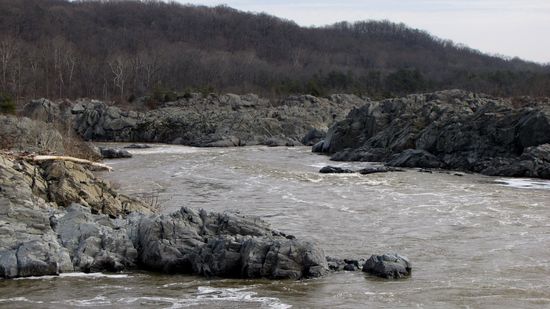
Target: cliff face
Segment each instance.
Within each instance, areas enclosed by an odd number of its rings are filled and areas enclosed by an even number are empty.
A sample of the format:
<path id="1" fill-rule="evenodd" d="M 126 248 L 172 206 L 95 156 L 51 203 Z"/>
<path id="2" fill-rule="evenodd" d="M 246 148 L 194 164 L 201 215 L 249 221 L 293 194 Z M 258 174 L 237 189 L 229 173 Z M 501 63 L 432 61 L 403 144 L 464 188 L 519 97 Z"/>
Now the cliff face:
<path id="1" fill-rule="evenodd" d="M 295 96 L 274 102 L 251 95 L 240 96 L 231 94 L 217 96 L 197 97 L 164 104 L 159 108 L 142 113 L 121 111 L 115 107 L 109 107 L 98 102 L 94 103 L 85 102 L 72 109 L 76 116 L 74 123 L 77 131 L 86 139 L 117 141 L 159 142 L 197 146 L 236 146 L 261 144 L 275 146 L 300 145 L 305 135 L 312 129 L 326 131 L 335 120 L 342 119 L 351 109 L 364 103 L 364 99 L 351 95 L 335 95 L 327 99 L 310 96 Z"/>
<path id="2" fill-rule="evenodd" d="M 346 119 L 333 125 L 328 132 L 325 140 L 315 145 L 313 151 L 331 154 L 333 160 L 360 161 L 385 161 L 390 166 L 441 168 L 465 170 L 491 175 L 550 178 L 550 111 L 548 106 L 534 102 L 528 107 L 515 108 L 509 101 L 457 90 L 451 90 L 427 94 L 411 95 L 406 97 L 368 103 L 349 113 Z"/>
<path id="3" fill-rule="evenodd" d="M 0 251 L 0 277 L 7 278 L 47 275 L 76 271 L 88 272 L 129 270 L 138 268 L 173 273 L 186 273 L 210 276 L 255 278 L 259 277 L 278 278 L 299 278 L 322 276 L 327 270 L 327 263 L 322 249 L 313 244 L 273 230 L 262 220 L 230 214 L 209 213 L 203 210 L 197 211 L 185 207 L 170 215 L 155 215 L 144 203 L 120 194 L 82 167 L 69 162 L 52 162 L 35 165 L 0 153 Z"/>
<path id="4" fill-rule="evenodd" d="M 334 121 L 343 119 L 350 110 L 365 103 L 365 100 L 353 95 L 333 95 L 328 98 L 319 98 L 307 95 L 288 97 L 282 100 L 271 101 L 252 94 L 239 96 L 233 94 L 201 96 L 197 94 L 192 97 L 162 104 L 156 108 L 148 111 L 126 110 L 94 100 L 79 100 L 71 105 L 61 105 L 43 99 L 30 102 L 25 108 L 24 115 L 29 117 L 43 119 L 54 119 L 58 121 L 69 122 L 79 135 L 87 140 L 102 141 L 147 142 L 158 142 L 206 147 L 213 146 L 225 147 L 251 145 L 286 146 L 308 144 L 323 134 Z"/>

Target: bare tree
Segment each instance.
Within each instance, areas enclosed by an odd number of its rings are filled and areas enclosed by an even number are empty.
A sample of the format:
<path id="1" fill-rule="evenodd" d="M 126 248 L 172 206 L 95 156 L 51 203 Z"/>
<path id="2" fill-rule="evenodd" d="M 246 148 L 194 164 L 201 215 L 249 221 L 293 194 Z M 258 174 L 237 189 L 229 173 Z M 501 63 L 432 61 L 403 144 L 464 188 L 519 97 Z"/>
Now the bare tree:
<path id="1" fill-rule="evenodd" d="M 115 55 L 108 63 L 110 68 L 113 76 L 113 86 L 119 89 L 120 100 L 123 101 L 125 100 L 124 93 L 125 95 L 125 85 L 128 78 L 129 71 L 130 67 L 130 64 L 128 59 L 129 57 L 125 55 Z"/>
<path id="2" fill-rule="evenodd" d="M 13 37 L 8 35 L 0 39 L 0 61 L 2 72 L 1 79 L 2 77 L 1 83 L 2 81 L 1 89 L 5 90 L 9 90 L 8 80 L 10 71 L 10 66 L 16 54 L 18 46 L 18 41 Z"/>

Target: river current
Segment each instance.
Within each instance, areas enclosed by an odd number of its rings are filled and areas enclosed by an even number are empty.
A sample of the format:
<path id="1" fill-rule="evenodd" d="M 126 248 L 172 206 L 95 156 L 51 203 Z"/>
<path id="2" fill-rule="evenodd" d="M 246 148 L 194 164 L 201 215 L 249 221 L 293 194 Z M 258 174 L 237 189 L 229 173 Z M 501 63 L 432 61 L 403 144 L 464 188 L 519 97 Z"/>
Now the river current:
<path id="1" fill-rule="evenodd" d="M 369 164 L 330 162 L 327 157 L 314 154 L 306 147 L 284 148 L 251 147 L 237 148 L 196 148 L 180 146 L 157 145 L 150 149 L 132 150 L 134 158 L 107 161 L 116 171 L 101 175 L 129 195 L 144 195 L 164 212 L 171 212 L 183 205 L 215 211 L 232 211 L 263 218 L 276 229 L 300 238 L 318 242 L 329 256 L 367 258 L 372 254 L 396 252 L 408 257 L 413 265 L 412 278 L 402 280 L 383 280 L 358 272 L 333 273 L 319 279 L 292 281 L 209 279 L 190 276 L 134 272 L 119 274 L 66 274 L 61 276 L 0 281 L 0 307 L 13 308 L 116 307 L 193 308 L 550 308 L 550 181 L 527 179 L 513 179 L 458 173 L 426 173 L 411 169 L 401 172 L 365 175 L 353 174 L 319 174 L 318 170 L 327 164 L 357 169 Z"/>

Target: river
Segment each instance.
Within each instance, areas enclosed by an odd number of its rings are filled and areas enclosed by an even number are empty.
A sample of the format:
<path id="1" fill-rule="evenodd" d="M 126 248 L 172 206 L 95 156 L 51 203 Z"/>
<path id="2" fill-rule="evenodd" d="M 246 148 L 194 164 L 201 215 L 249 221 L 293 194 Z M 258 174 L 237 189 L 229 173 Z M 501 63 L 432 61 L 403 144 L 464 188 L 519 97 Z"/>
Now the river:
<path id="1" fill-rule="evenodd" d="M 68 274 L 63 276 L 0 281 L 0 307 L 19 308 L 35 307 L 56 308 L 83 306 L 103 307 L 220 308 L 550 308 L 550 181 L 527 179 L 511 179 L 459 173 L 426 173 L 413 169 L 400 172 L 367 175 L 351 174 L 319 174 L 317 170 L 328 164 L 357 169 L 370 163 L 330 162 L 327 157 L 311 153 L 308 147 L 284 148 L 251 147 L 237 148 L 196 148 L 180 146 L 157 145 L 149 149 L 132 150 L 133 159 L 107 161 L 116 171 L 102 175 L 125 193 L 145 196 L 165 213 L 184 205 L 215 211 L 233 211 L 262 218 L 282 232 L 318 242 L 329 256 L 367 258 L 372 254 L 396 252 L 408 257 L 413 265 L 412 278 L 402 280 L 383 280 L 358 272 L 333 273 L 319 279 L 292 281 L 209 279 L 179 275 L 163 275 L 144 272 L 117 274 Z"/>

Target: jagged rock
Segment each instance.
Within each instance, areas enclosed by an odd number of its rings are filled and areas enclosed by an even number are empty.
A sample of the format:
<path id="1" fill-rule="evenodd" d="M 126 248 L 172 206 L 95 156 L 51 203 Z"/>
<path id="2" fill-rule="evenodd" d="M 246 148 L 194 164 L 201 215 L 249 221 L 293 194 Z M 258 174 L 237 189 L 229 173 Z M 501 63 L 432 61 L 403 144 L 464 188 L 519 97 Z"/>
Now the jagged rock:
<path id="1" fill-rule="evenodd" d="M 102 213 L 114 217 L 136 211 L 144 213 L 151 213 L 150 207 L 141 201 L 118 193 L 107 183 L 98 179 L 85 167 L 72 162 L 60 161 L 46 161 L 37 166 L 24 161 L 7 157 L 0 154 L 0 185 L 3 189 L 1 193 L 11 197 L 15 200 L 31 200 L 36 199 L 45 203 L 53 203 L 59 207 L 68 207 L 73 203 L 78 203 L 90 208 L 94 213 Z"/>
<path id="2" fill-rule="evenodd" d="M 427 94 L 418 94 L 375 102 L 369 102 L 360 108 L 352 110 L 345 119 L 333 125 L 329 130 L 324 140 L 314 145 L 313 151 L 332 155 L 331 159 L 341 161 L 383 161 L 392 166 L 411 167 L 440 168 L 478 172 L 489 175 L 549 178 L 544 161 L 539 158 L 540 153 L 530 153 L 527 149 L 550 143 L 550 109 L 542 104 L 518 108 L 514 107 L 510 101 L 458 90 L 450 90 Z"/>
<path id="3" fill-rule="evenodd" d="M 132 154 L 126 150 L 122 149 L 109 148 L 99 147 L 100 151 L 103 158 L 107 159 L 126 158 L 131 158 Z"/>
<path id="4" fill-rule="evenodd" d="M 396 279 L 410 276 L 412 272 L 412 268 L 411 264 L 407 258 L 399 255 L 400 254 L 386 254 L 382 255 L 373 255 L 367 260 L 363 266 L 363 271 L 380 277 L 387 278 L 394 278 Z"/>
<path id="5" fill-rule="evenodd" d="M 319 173 L 353 173 L 355 172 L 349 169 L 346 169 L 338 167 L 330 166 L 326 166 L 320 169 Z"/>
<path id="6" fill-rule="evenodd" d="M 211 146 L 229 147 L 247 145 L 294 146 L 301 145 L 300 140 L 313 128 L 328 128 L 334 121 L 342 119 L 347 112 L 365 102 L 364 100 L 355 96 L 337 95 L 326 98 L 318 98 L 310 96 L 290 96 L 277 102 L 264 99 L 252 94 L 244 95 L 227 94 L 219 96 L 194 96 L 167 103 L 155 109 L 140 113 L 134 112 L 123 112 L 119 108 L 97 101 L 78 100 L 73 110 L 70 119 L 78 133 L 87 140 L 104 141 L 147 142 L 162 142 L 195 146 Z"/>
<path id="7" fill-rule="evenodd" d="M 127 214 L 124 209 L 113 209 L 96 206 L 92 197 L 80 198 L 80 193 L 97 187 L 90 187 L 92 182 L 99 182 L 85 170 L 76 168 L 69 162 L 50 162 L 42 166 L 34 166 L 29 163 L 0 155 L 0 260 L 0 277 L 9 278 L 58 274 L 63 272 L 78 271 L 90 272 L 103 271 L 119 271 L 140 268 L 171 273 L 183 273 L 210 276 L 247 278 L 289 278 L 296 279 L 322 276 L 329 269 L 323 252 L 317 245 L 271 229 L 267 223 L 259 219 L 227 213 L 211 213 L 203 210 L 197 211 L 185 207 L 169 215 L 135 213 Z M 121 206 L 128 198 L 113 191 L 110 193 L 111 202 Z M 72 202 L 75 198 L 83 205 Z"/>
<path id="8" fill-rule="evenodd" d="M 54 230 L 59 236 L 59 240 L 61 245 L 68 250 L 73 264 L 76 271 L 90 272 L 103 271 L 118 271 L 134 267 L 137 260 L 138 253 L 125 230 L 125 223 L 120 220 L 112 220 L 104 215 L 92 215 L 89 208 L 83 206 L 78 204 L 72 204 L 63 215 L 58 218 L 58 222 Z"/>

